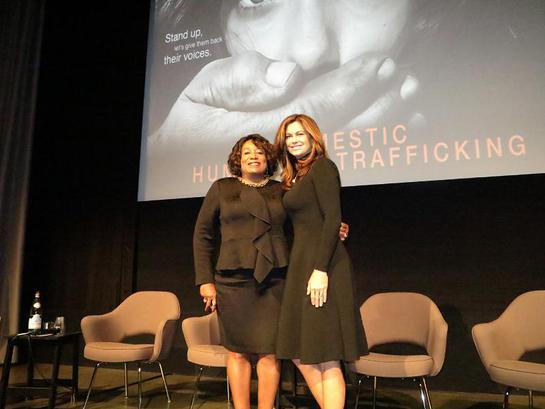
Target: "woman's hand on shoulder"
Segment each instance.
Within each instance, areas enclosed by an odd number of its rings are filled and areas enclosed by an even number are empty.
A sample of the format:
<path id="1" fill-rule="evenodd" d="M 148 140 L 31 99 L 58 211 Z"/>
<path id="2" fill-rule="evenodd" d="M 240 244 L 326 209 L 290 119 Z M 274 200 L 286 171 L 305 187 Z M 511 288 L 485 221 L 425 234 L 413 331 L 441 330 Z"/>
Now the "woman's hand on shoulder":
<path id="1" fill-rule="evenodd" d="M 321 271 L 315 269 L 312 273 L 308 282 L 307 287 L 307 293 L 310 297 L 311 303 L 315 308 L 322 307 L 326 303 L 327 299 L 328 280 L 328 276 L 326 272 Z"/>
<path id="2" fill-rule="evenodd" d="M 208 311 L 213 312 L 217 309 L 216 292 L 216 288 L 214 283 L 204 283 L 206 284 L 201 284 L 199 289 L 200 291 L 200 295 L 202 298 L 205 305 L 204 309 L 207 313 Z"/>

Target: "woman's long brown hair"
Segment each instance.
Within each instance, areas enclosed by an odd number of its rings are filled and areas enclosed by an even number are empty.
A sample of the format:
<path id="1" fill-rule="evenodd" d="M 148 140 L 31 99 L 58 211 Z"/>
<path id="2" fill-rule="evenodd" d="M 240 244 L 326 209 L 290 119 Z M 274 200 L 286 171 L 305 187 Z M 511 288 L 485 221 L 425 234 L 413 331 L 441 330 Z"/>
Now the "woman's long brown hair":
<path id="1" fill-rule="evenodd" d="M 303 114 L 293 114 L 284 119 L 280 125 L 275 138 L 275 146 L 278 157 L 282 166 L 282 187 L 286 190 L 291 189 L 295 177 L 300 178 L 306 175 L 315 161 L 322 157 L 328 157 L 324 141 L 320 130 L 313 118 Z M 299 122 L 307 134 L 311 143 L 311 152 L 302 160 L 298 160 L 288 152 L 286 142 L 286 130 L 288 126 L 295 122 Z"/>

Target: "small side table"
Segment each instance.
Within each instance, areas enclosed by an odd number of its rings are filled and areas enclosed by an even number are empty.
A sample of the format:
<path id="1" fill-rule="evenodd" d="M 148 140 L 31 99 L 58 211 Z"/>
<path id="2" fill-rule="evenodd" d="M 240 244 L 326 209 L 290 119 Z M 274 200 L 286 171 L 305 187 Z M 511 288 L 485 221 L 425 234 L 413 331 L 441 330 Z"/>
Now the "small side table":
<path id="1" fill-rule="evenodd" d="M 79 340 L 82 333 L 78 331 L 61 334 L 51 335 L 11 335 L 7 337 L 8 339 L 2 372 L 2 376 L 0 386 L 0 409 L 4 409 L 6 402 L 6 396 L 9 389 L 17 390 L 23 392 L 38 392 L 49 391 L 49 401 L 48 408 L 53 409 L 55 405 L 58 385 L 70 386 L 72 391 L 72 399 L 75 401 L 78 391 L 79 346 Z M 51 378 L 47 380 L 34 379 L 34 371 L 33 360 L 29 357 L 27 368 L 27 384 L 20 386 L 9 386 L 9 377 L 14 346 L 19 346 L 28 345 L 30 341 L 32 347 L 35 345 L 47 345 L 54 348 L 54 352 L 53 356 Z M 71 379 L 58 379 L 59 369 L 62 350 L 65 345 L 72 345 L 72 375 Z"/>

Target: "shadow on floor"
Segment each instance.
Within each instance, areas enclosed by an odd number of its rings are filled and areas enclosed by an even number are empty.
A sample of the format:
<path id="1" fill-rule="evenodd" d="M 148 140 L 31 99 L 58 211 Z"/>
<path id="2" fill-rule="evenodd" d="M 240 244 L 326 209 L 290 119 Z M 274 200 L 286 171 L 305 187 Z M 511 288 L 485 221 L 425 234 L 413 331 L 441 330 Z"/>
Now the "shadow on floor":
<path id="1" fill-rule="evenodd" d="M 173 374 L 167 377 L 171 398 L 171 404 L 167 401 L 161 378 L 150 372 L 143 372 L 143 398 L 142 407 L 146 409 L 188 409 L 195 389 L 194 376 Z M 135 371 L 129 371 L 129 398 L 124 398 L 123 369 L 101 368 L 96 378 L 87 409 L 138 408 L 136 377 Z M 502 394 L 455 393 L 432 390 L 430 394 L 434 409 L 501 409 Z M 227 405 L 225 377 L 204 377 L 200 383 L 198 396 L 193 409 L 235 409 Z M 384 387 L 377 392 L 377 409 L 417 409 L 422 407 L 416 388 L 401 389 Z M 92 371 L 90 367 L 81 367 L 78 398 L 76 405 L 70 402 L 70 390 L 59 386 L 56 407 L 60 409 L 82 408 Z M 299 393 L 296 398 L 291 397 L 290 384 L 283 384 L 282 409 L 306 409 L 318 409 L 312 397 L 304 393 L 304 388 L 298 388 Z M 47 407 L 47 397 L 33 397 L 27 401 L 9 393 L 7 409 L 39 409 Z M 372 409 L 371 391 L 365 387 L 360 393 L 358 409 Z M 520 394 L 511 396 L 511 409 L 527 409 L 527 396 Z M 25 366 L 15 366 L 10 379 L 11 383 L 25 381 Z M 355 389 L 348 388 L 346 409 L 354 409 Z M 534 396 L 534 409 L 545 408 L 545 396 Z M 252 409 L 256 409 L 256 386 L 255 381 L 252 385 Z M 61 367 L 61 377 L 69 375 L 70 368 Z M 45 375 L 49 374 L 49 368 L 45 364 L 40 370 Z"/>

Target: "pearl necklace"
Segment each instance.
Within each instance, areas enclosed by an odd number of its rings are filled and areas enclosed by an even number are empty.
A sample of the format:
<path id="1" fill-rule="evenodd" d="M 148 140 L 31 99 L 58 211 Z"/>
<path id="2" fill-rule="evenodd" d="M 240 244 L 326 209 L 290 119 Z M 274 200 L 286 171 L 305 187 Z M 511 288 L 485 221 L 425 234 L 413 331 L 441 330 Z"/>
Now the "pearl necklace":
<path id="1" fill-rule="evenodd" d="M 243 184 L 252 187 L 258 188 L 263 187 L 269 182 L 269 178 L 267 177 L 261 181 L 259 182 L 252 182 L 242 178 L 243 177 L 238 176 L 237 179 Z"/>

